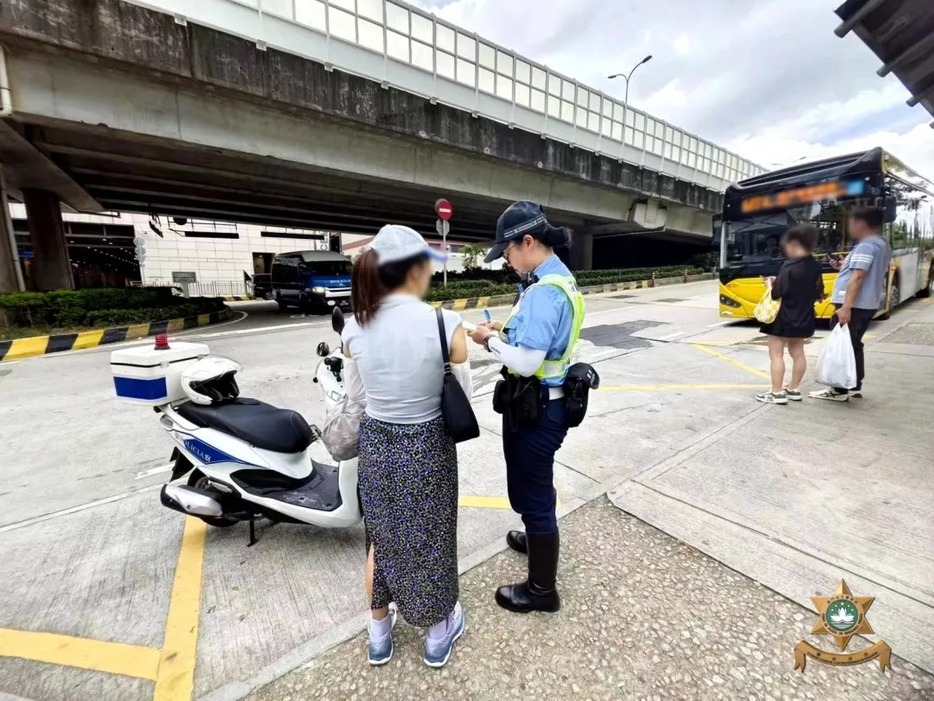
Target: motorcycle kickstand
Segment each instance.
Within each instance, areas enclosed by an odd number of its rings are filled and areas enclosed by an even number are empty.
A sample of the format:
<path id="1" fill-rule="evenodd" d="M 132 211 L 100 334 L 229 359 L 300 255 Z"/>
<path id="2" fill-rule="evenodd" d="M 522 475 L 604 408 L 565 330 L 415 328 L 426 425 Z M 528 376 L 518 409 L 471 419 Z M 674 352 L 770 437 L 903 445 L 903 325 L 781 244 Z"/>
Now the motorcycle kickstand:
<path id="1" fill-rule="evenodd" d="M 249 521 L 249 540 L 248 547 L 254 546 L 258 541 L 255 535 L 255 515 L 251 514 Z"/>

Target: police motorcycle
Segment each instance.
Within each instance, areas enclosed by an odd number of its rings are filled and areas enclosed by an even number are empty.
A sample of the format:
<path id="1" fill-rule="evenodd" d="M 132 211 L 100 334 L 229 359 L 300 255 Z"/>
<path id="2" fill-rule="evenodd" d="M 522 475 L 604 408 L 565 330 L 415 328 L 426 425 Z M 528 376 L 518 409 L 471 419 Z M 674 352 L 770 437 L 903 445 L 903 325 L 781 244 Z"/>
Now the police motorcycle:
<path id="1" fill-rule="evenodd" d="M 358 523 L 362 517 L 357 485 L 358 471 L 357 458 L 327 464 L 312 458 L 312 445 L 322 437 L 319 428 L 310 424 L 296 411 L 281 409 L 255 399 L 241 397 L 235 376 L 243 367 L 228 358 L 210 355 L 205 344 L 174 342 L 170 346 L 165 336 L 157 337 L 155 347 L 145 346 L 114 351 L 110 359 L 118 398 L 153 406 L 164 429 L 175 443 L 170 481 L 162 487 L 160 496 L 163 506 L 198 518 L 215 527 L 229 527 L 246 520 L 250 525 L 250 545 L 256 544 L 255 521 L 258 516 L 277 522 L 308 524 L 324 528 L 344 528 Z M 313 381 L 321 386 L 328 409 L 344 398 L 343 358 L 340 346 L 332 352 L 323 341 L 316 350 L 321 359 Z M 331 325 L 339 335 L 345 325 L 342 313 L 335 308 Z"/>

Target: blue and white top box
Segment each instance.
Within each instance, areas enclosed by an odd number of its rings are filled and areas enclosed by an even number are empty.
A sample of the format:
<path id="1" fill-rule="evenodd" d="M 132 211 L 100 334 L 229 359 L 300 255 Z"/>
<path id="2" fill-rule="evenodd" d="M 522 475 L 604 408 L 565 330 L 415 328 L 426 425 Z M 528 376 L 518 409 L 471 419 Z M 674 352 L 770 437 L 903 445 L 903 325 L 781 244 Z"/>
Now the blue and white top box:
<path id="1" fill-rule="evenodd" d="M 126 402 L 151 406 L 160 406 L 185 400 L 187 396 L 182 388 L 180 377 L 186 367 L 209 354 L 209 347 L 205 344 L 180 342 L 172 342 L 168 349 L 156 350 L 153 343 L 112 351 L 110 363 L 117 398 Z"/>

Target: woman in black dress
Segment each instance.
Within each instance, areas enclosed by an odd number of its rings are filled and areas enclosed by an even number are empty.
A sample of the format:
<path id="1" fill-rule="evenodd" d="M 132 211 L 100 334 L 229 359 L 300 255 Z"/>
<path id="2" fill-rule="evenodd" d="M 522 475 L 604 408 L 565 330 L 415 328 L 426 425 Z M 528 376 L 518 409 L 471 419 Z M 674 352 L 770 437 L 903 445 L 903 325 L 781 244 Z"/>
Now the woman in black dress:
<path id="1" fill-rule="evenodd" d="M 816 322 L 815 303 L 825 297 L 820 263 L 811 255 L 819 239 L 818 229 L 809 224 L 800 224 L 792 227 L 783 235 L 782 246 L 786 259 L 777 276 L 772 281 L 771 293 L 774 300 L 781 300 L 781 305 L 776 319 L 771 323 L 762 325 L 761 331 L 768 336 L 772 386 L 770 391 L 756 395 L 757 400 L 764 403 L 786 404 L 790 401 L 801 401 L 800 385 L 806 370 L 807 362 L 804 350 L 804 340 L 814 335 Z M 793 361 L 791 384 L 784 386 L 785 367 L 784 354 L 786 347 Z"/>

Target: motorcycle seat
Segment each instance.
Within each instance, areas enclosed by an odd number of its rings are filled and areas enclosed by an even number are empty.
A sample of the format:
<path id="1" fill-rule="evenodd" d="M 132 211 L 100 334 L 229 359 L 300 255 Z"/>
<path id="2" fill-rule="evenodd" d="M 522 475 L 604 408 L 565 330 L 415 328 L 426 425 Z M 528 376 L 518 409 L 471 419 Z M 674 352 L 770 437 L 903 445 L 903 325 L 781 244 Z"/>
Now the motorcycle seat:
<path id="1" fill-rule="evenodd" d="M 278 408 L 254 399 L 241 398 L 219 404 L 203 405 L 187 402 L 177 407 L 178 414 L 197 426 L 215 429 L 249 443 L 256 448 L 279 453 L 293 454 L 304 451 L 314 440 L 314 435 L 307 421 L 298 412 Z"/>

